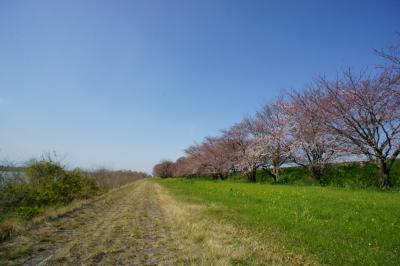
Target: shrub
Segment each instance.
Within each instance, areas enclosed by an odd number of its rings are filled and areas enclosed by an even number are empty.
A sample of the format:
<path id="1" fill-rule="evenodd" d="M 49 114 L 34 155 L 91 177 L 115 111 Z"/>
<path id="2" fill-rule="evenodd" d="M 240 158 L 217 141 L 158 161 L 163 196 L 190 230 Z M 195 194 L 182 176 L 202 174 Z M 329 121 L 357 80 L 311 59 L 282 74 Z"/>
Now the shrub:
<path id="1" fill-rule="evenodd" d="M 367 189 L 379 187 L 379 183 L 376 177 L 378 173 L 378 169 L 375 164 L 368 162 L 351 162 L 347 163 L 338 163 L 328 164 L 324 173 L 321 177 L 319 183 L 312 179 L 308 171 L 303 167 L 296 166 L 284 167 L 282 168 L 277 184 L 313 185 L 332 186 L 338 187 Z M 400 187 L 400 160 L 397 160 L 394 164 L 390 176 L 390 183 L 395 187 Z M 267 172 L 261 169 L 257 171 L 257 181 L 260 182 L 273 183 L 273 179 Z M 235 173 L 230 176 L 231 179 L 241 179 L 245 180 L 247 178 L 241 173 Z"/>
<path id="2" fill-rule="evenodd" d="M 16 209 L 17 216 L 23 219 L 24 220 L 29 220 L 39 213 L 39 212 L 38 208 L 34 207 L 30 207 L 22 206 Z"/>
<path id="3" fill-rule="evenodd" d="M 33 186 L 29 184 L 25 183 L 8 183 L 0 192 L 0 204 L 4 209 L 8 209 L 15 208 L 19 206 L 28 206 L 33 204 L 35 196 L 35 192 Z"/>
<path id="4" fill-rule="evenodd" d="M 65 204 L 70 202 L 74 199 L 79 198 L 79 199 L 88 198 L 97 192 L 98 189 L 93 179 L 91 179 L 78 170 L 75 170 L 62 175 L 59 179 L 54 185 L 54 189 L 56 200 L 57 202 L 61 202 Z"/>
<path id="5" fill-rule="evenodd" d="M 23 219 L 29 220 L 38 213 L 39 208 L 50 205 L 64 205 L 69 203 L 75 199 L 79 199 L 88 198 L 96 194 L 99 190 L 94 180 L 90 178 L 79 170 L 69 171 L 65 170 L 60 164 L 49 161 L 38 161 L 29 166 L 26 172 L 29 180 L 23 183 L 14 182 L 6 184 L 0 191 L 0 208 L 7 212 L 14 213 L 19 217 Z"/>
<path id="6" fill-rule="evenodd" d="M 31 181 L 36 182 L 45 179 L 57 180 L 63 176 L 64 176 L 66 172 L 62 166 L 58 163 L 51 161 L 37 161 L 39 162 L 34 162 L 29 166 L 27 170 L 27 174 L 29 177 Z"/>

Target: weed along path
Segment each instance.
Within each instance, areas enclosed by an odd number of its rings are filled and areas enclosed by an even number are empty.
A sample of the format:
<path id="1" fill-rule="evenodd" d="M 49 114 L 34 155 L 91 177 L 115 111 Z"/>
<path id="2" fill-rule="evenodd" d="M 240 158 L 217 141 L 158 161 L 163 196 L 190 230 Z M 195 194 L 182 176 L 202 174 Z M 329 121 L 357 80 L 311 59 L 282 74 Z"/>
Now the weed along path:
<path id="1" fill-rule="evenodd" d="M 165 189 L 152 180 L 147 179 L 138 181 L 116 190 L 111 191 L 92 201 L 49 221 L 44 222 L 7 241 L 0 244 L 0 265 L 7 265 L 193 265 L 213 265 L 252 264 L 294 265 L 315 264 L 289 252 L 278 251 L 273 247 L 257 242 L 257 237 L 238 228 L 225 224 L 221 224 L 207 216 L 207 212 L 216 207 L 211 205 L 205 205 L 178 200 Z"/>

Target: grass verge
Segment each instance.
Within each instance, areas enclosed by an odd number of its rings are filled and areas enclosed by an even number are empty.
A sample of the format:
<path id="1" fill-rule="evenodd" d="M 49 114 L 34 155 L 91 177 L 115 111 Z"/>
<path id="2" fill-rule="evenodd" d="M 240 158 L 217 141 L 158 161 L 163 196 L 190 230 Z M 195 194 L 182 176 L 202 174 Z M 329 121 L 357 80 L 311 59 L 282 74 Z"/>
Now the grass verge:
<path id="1" fill-rule="evenodd" d="M 219 206 L 207 209 L 207 215 L 217 219 L 227 226 L 231 225 L 253 233 L 259 235 L 263 243 L 268 243 L 283 250 L 289 250 L 306 258 L 317 261 L 322 264 L 337 265 L 399 265 L 400 259 L 400 192 L 385 192 L 366 190 L 352 191 L 328 187 L 316 187 L 269 185 L 252 184 L 228 182 L 216 182 L 201 180 L 166 179 L 156 181 L 171 191 L 182 200 L 189 202 Z M 241 237 L 232 233 L 231 238 Z"/>

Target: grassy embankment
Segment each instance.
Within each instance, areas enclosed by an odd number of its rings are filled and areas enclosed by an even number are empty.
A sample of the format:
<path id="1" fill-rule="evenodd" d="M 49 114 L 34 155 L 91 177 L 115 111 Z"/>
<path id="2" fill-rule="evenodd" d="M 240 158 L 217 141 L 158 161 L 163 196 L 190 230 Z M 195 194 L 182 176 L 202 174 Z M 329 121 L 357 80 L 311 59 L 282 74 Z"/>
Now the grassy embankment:
<path id="1" fill-rule="evenodd" d="M 172 179 L 158 180 L 158 183 L 167 188 L 180 198 L 186 201 L 199 203 L 217 207 L 209 209 L 206 214 L 228 224 L 245 229 L 260 235 L 263 241 L 293 252 L 323 264 L 338 265 L 398 265 L 400 261 L 400 192 L 382 192 L 374 190 L 347 190 L 329 187 L 270 185 L 253 184 L 224 181 L 217 182 L 202 180 Z M 232 238 L 240 238 L 240 235 L 232 235 Z"/>
<path id="2" fill-rule="evenodd" d="M 306 168 L 298 166 L 285 167 L 281 168 L 280 174 L 278 180 L 278 184 L 301 185 L 313 185 L 324 186 L 341 187 L 351 189 L 379 189 L 378 168 L 372 162 L 350 162 L 348 163 L 338 163 L 328 164 L 324 172 L 319 181 L 311 179 L 309 171 Z M 400 159 L 398 159 L 393 166 L 390 173 L 390 182 L 393 189 L 400 189 Z M 261 169 L 257 171 L 256 181 L 260 183 L 273 183 L 272 177 L 264 170 Z M 228 176 L 229 180 L 245 181 L 246 177 L 240 173 L 233 173 Z M 188 178 L 213 180 L 213 178 L 209 175 L 196 175 L 188 177 Z"/>
<path id="3" fill-rule="evenodd" d="M 283 168 L 279 182 L 282 184 L 318 185 L 339 187 L 352 188 L 379 188 L 379 183 L 378 178 L 379 172 L 377 166 L 370 162 L 364 162 L 362 163 L 356 162 L 350 163 L 340 163 L 328 164 L 325 172 L 318 183 L 314 180 L 312 180 L 308 171 L 302 167 L 293 167 Z M 390 182 L 394 188 L 400 187 L 400 160 L 397 160 L 392 167 L 390 175 Z M 259 170 L 257 177 L 259 182 L 271 182 L 273 179 L 264 172 Z"/>

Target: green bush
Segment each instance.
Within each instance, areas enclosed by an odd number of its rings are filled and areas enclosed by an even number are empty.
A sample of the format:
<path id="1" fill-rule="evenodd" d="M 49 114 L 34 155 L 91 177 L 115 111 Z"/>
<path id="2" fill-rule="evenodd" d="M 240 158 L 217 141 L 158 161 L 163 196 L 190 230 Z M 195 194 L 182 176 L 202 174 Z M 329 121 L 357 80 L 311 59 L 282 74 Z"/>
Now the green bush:
<path id="1" fill-rule="evenodd" d="M 34 163 L 28 167 L 26 173 L 29 179 L 26 183 L 10 183 L 5 185 L 0 192 L 0 209 L 4 210 L 11 213 L 15 213 L 19 217 L 25 219 L 30 219 L 38 213 L 38 209 L 45 206 L 54 205 L 65 205 L 76 199 L 81 199 L 88 198 L 98 193 L 99 190 L 94 181 L 79 170 L 67 171 L 60 165 L 51 161 L 40 161 Z"/>
<path id="2" fill-rule="evenodd" d="M 312 179 L 307 169 L 299 166 L 283 167 L 280 173 L 278 184 L 312 185 L 333 186 L 337 187 L 369 189 L 370 188 L 379 188 L 378 175 L 378 168 L 373 163 L 367 162 L 353 162 L 349 163 L 342 163 L 328 164 L 324 173 L 321 178 L 320 183 Z M 400 187 L 400 160 L 396 160 L 390 173 L 390 181 L 393 187 Z M 267 172 L 261 169 L 257 171 L 257 182 L 269 183 L 273 183 L 273 179 Z M 230 175 L 229 179 L 234 180 L 246 180 L 246 177 L 239 173 L 235 173 Z M 190 178 L 198 178 L 198 176 L 193 176 Z M 207 179 L 205 176 L 200 179 Z"/>
<path id="3" fill-rule="evenodd" d="M 39 211 L 38 208 L 34 207 L 30 207 L 22 206 L 16 209 L 17 216 L 25 220 L 27 220 L 31 219 L 36 215 L 40 212 Z"/>
<path id="4" fill-rule="evenodd" d="M 31 205 L 35 194 L 32 186 L 26 183 L 9 183 L 5 186 L 4 186 L 0 192 L 0 203 L 2 207 L 7 210 L 8 209 L 18 208 L 20 206 L 27 206 Z"/>
<path id="5" fill-rule="evenodd" d="M 98 189 L 93 179 L 91 179 L 86 176 L 79 170 L 75 170 L 68 173 L 60 177 L 60 178 L 54 185 L 54 189 L 56 201 L 64 203 L 68 203 L 77 198 L 83 199 L 84 198 L 88 198 L 97 192 Z"/>
<path id="6" fill-rule="evenodd" d="M 328 166 L 325 173 L 321 179 L 321 184 L 340 187 L 355 188 L 374 188 L 379 187 L 378 178 L 377 180 L 378 171 L 377 167 L 370 163 L 342 163 L 340 164 L 333 164 Z"/>
<path id="7" fill-rule="evenodd" d="M 64 176 L 66 172 L 62 166 L 58 163 L 56 163 L 52 161 L 40 161 L 32 163 L 27 169 L 26 172 L 32 182 L 37 182 L 41 180 L 48 179 L 57 180 Z"/>

